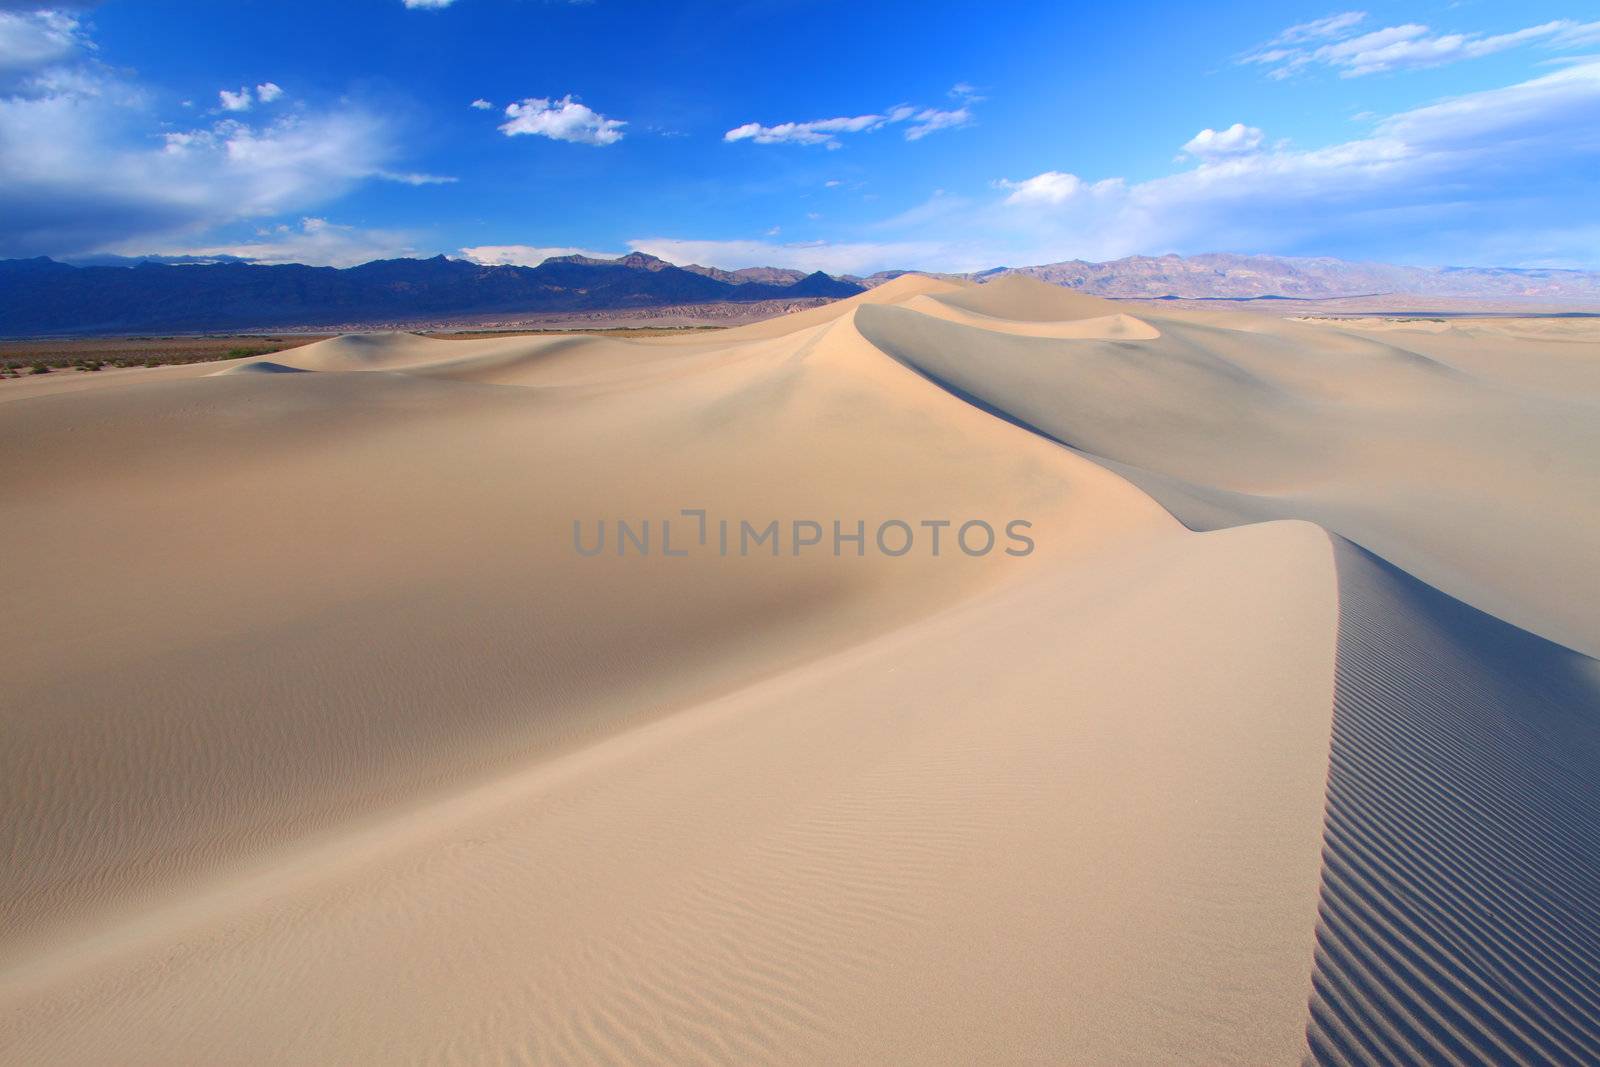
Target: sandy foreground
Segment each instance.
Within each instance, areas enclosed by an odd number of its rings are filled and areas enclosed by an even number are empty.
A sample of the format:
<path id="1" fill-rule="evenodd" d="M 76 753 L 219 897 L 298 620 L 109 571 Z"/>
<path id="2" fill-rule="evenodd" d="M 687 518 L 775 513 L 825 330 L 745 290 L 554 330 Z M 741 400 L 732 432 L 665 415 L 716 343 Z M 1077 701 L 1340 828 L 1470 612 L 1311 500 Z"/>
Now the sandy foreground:
<path id="1" fill-rule="evenodd" d="M 1600 339 L 1581 327 L 1475 320 L 1401 328 L 1111 304 L 1017 277 L 972 287 L 908 275 L 850 300 L 703 337 L 426 339 L 402 334 L 339 337 L 257 360 L 9 382 L 0 391 L 0 577 L 11 623 L 0 700 L 0 1063 L 61 1063 L 1571 1063 L 1600 1062 Z M 779 524 L 778 551 L 719 552 L 717 521 Z M 956 529 L 975 520 L 1000 533 L 992 551 L 968 555 Z M 653 526 L 650 550 L 617 551 L 616 519 Z M 913 527 L 914 547 L 891 556 L 872 533 L 897 519 Z M 1032 552 L 1006 554 L 1012 521 L 1024 520 Z M 935 555 L 922 520 L 950 520 Z M 833 522 L 866 538 L 834 551 Z"/>

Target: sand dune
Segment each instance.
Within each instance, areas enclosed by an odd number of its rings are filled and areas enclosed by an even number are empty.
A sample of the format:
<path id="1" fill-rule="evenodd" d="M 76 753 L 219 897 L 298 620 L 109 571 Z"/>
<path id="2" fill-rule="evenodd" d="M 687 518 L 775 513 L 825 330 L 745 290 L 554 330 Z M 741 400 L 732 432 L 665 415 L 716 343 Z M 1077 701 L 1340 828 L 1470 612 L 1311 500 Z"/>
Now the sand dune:
<path id="1" fill-rule="evenodd" d="M 1600 480 L 1593 473 L 1600 446 L 1600 396 L 1534 391 L 1381 339 L 1269 319 L 1223 326 L 1142 313 L 1161 337 L 1142 341 L 1053 340 L 971 328 L 896 308 L 863 308 L 857 320 L 867 339 L 923 374 L 1002 415 L 1108 463 L 1196 526 L 1274 517 L 1308 518 L 1355 541 L 1453 596 L 1589 655 L 1600 653 L 1600 601 L 1573 595 L 1573 585 L 1600 589 L 1600 562 L 1588 535 L 1600 518 Z M 1015 311 L 1026 280 L 1018 278 L 998 304 Z M 1516 362 L 1515 345 L 1502 338 L 1496 360 Z M 965 299 L 981 308 L 982 288 Z M 1055 296 L 1040 292 L 1041 313 Z"/>
<path id="2" fill-rule="evenodd" d="M 20 617 L 0 703 L 0 1062 L 1236 1063 L 1579 1062 L 1599 1056 L 1600 671 L 1593 527 L 1599 516 L 1595 394 L 1520 364 L 1516 338 L 1390 333 L 1104 302 L 1017 277 L 969 287 L 909 275 L 846 301 L 714 335 L 660 338 L 348 336 L 255 360 L 14 398 L 0 419 L 0 510 L 9 539 L 0 574 Z M 833 524 L 907 522 L 916 550 L 830 550 Z M 1021 519 L 1035 550 L 968 555 L 957 527 Z M 573 534 L 652 522 L 653 551 L 578 553 Z M 716 552 L 718 518 L 780 524 L 774 551 Z M 936 556 L 923 520 L 949 520 Z"/>

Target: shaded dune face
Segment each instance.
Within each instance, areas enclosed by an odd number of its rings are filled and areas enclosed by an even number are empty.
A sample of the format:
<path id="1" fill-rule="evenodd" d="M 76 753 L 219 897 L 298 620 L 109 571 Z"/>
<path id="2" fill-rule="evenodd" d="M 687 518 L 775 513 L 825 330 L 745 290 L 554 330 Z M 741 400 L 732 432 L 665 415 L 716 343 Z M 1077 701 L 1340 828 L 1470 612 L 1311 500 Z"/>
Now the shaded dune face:
<path id="1" fill-rule="evenodd" d="M 1337 548 L 1341 618 L 1334 703 L 1322 898 L 1308 1038 L 1316 1064 L 1485 1062 L 1563 1064 L 1600 1062 L 1600 685 L 1596 662 L 1502 623 L 1442 594 L 1346 542 Z"/>
<path id="2" fill-rule="evenodd" d="M 1550 370 L 1548 341 L 1509 335 L 1363 333 L 1236 314 L 1172 312 L 1087 297 L 1017 276 L 975 287 L 908 275 L 847 300 L 729 331 L 645 340 L 567 336 L 442 341 L 396 333 L 336 338 L 274 357 L 5 397 L 0 450 L 27 460 L 0 470 L 1 580 L 22 614 L 0 701 L 0 1063 L 529 1062 L 1314 1064 L 1600 1063 L 1600 621 L 1591 531 L 1600 525 L 1600 378 Z M 1024 557 L 820 552 L 665 555 L 575 554 L 572 524 L 678 517 L 685 507 L 736 520 L 1029 519 L 1037 550 Z"/>

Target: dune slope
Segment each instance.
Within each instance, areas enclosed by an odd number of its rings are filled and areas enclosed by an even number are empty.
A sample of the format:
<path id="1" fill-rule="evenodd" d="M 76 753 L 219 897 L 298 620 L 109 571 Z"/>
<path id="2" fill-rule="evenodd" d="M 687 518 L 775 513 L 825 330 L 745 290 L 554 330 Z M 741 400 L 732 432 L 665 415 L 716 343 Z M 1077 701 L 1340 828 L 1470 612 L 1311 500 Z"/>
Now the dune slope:
<path id="1" fill-rule="evenodd" d="M 1600 655 L 1600 601 L 1579 591 L 1600 588 L 1600 563 L 1587 535 L 1600 521 L 1600 402 L 1581 391 L 1560 397 L 1459 368 L 1393 342 L 1330 329 L 1235 315 L 1228 326 L 1141 313 L 1159 337 L 1102 339 L 1030 336 L 951 322 L 895 307 L 863 307 L 856 316 L 860 329 L 876 346 L 984 409 L 1067 444 L 1136 482 L 1197 529 L 1283 516 L 1310 519 L 1347 537 L 1440 589 L 1507 620 L 1589 655 Z M 1009 293 L 996 307 L 1016 313 L 1017 293 Z M 966 299 L 981 310 L 983 289 Z"/>

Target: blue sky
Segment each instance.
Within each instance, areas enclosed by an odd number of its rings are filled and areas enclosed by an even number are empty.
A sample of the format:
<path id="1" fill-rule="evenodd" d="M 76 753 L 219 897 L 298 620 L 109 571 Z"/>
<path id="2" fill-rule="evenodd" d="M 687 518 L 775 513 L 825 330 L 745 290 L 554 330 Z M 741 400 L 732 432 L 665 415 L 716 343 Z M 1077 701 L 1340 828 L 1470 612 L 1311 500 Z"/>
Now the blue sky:
<path id="1" fill-rule="evenodd" d="M 1600 267 L 1600 13 L 1577 3 L 1034 4 L 507 0 L 127 0 L 53 5 L 0 0 L 0 256 L 203 252 L 342 265 L 382 256 L 447 254 L 494 262 L 530 262 L 573 249 L 613 255 L 633 249 L 726 267 L 766 264 L 859 273 L 890 267 L 952 270 L 1166 252 L 1263 252 L 1430 264 Z"/>

